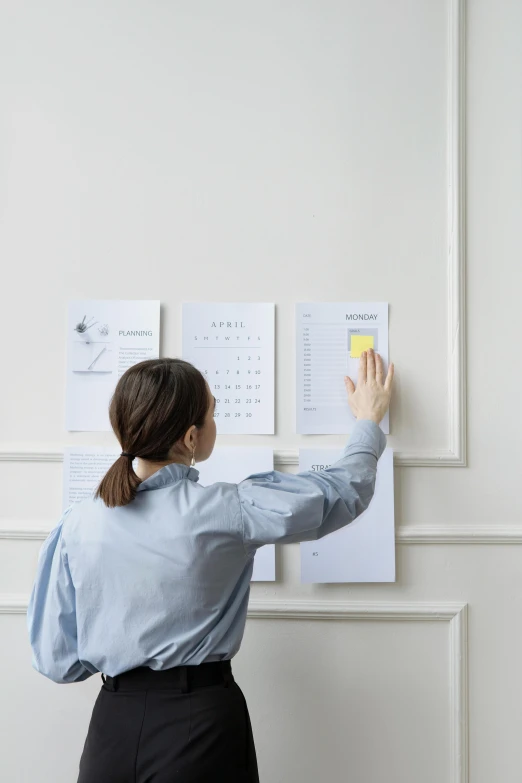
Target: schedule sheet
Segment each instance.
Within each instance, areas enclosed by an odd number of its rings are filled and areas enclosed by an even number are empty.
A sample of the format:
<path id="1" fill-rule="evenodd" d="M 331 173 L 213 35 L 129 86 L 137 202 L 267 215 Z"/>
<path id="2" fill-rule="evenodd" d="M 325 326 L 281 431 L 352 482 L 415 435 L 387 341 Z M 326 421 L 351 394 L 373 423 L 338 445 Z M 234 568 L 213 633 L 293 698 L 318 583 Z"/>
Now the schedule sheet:
<path id="1" fill-rule="evenodd" d="M 335 303 L 301 303 L 296 306 L 297 368 L 296 388 L 297 432 L 303 434 L 349 434 L 355 421 L 348 405 L 344 377 L 349 376 L 356 384 L 361 353 L 371 348 L 380 353 L 387 370 L 388 360 L 388 303 Z M 389 434 L 389 413 L 380 424 L 384 432 Z"/>

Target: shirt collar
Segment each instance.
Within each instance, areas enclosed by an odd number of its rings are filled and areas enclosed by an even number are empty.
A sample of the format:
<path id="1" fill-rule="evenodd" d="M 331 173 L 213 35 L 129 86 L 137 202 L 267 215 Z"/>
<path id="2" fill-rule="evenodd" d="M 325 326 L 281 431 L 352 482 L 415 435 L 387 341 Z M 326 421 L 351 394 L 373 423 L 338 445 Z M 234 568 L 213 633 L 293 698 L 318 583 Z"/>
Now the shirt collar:
<path id="1" fill-rule="evenodd" d="M 140 483 L 137 491 L 141 491 L 157 489 L 168 486 L 183 479 L 187 479 L 191 481 L 197 482 L 199 478 L 199 472 L 195 469 L 186 465 L 176 463 L 172 463 L 162 468 Z"/>

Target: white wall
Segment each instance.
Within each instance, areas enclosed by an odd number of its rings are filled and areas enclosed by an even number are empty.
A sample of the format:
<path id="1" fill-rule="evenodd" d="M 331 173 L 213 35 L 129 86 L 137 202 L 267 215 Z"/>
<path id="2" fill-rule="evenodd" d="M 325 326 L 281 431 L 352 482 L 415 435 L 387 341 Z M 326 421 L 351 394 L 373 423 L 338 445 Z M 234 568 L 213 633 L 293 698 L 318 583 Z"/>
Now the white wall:
<path id="1" fill-rule="evenodd" d="M 522 524 L 516 430 L 521 373 L 516 348 L 520 272 L 522 7 L 519 0 L 469 0 L 466 27 L 466 134 L 459 148 L 457 0 L 356 0 L 145 2 L 4 1 L 0 6 L 0 246 L 3 279 L 0 324 L 4 336 L 0 436 L 2 504 L 0 525 L 0 779 L 12 783 L 70 783 L 74 778 L 98 679 L 61 689 L 30 670 L 24 612 L 42 536 L 60 517 L 61 451 L 66 444 L 111 443 L 110 436 L 64 432 L 65 302 L 73 297 L 162 298 L 164 355 L 180 350 L 180 303 L 185 300 L 245 300 L 277 302 L 277 436 L 223 439 L 223 443 L 272 444 L 284 469 L 293 470 L 299 444 L 340 444 L 337 437 L 307 438 L 294 435 L 294 302 L 309 300 L 386 300 L 391 302 L 390 349 L 399 371 L 390 442 L 397 449 L 396 494 L 398 578 L 397 585 L 300 586 L 298 547 L 279 552 L 279 583 L 253 587 L 251 620 L 235 669 L 250 702 L 264 783 L 310 783 L 351 780 L 361 783 L 516 783 L 522 770 L 518 736 L 522 710 L 519 613 L 522 606 Z M 464 247 L 459 229 L 458 172 L 466 159 L 467 275 L 462 290 L 458 286 Z M 463 336 L 461 293 L 467 299 L 467 340 Z M 465 458 L 466 414 L 468 467 L 457 467 Z M 467 367 L 468 396 L 461 384 Z"/>

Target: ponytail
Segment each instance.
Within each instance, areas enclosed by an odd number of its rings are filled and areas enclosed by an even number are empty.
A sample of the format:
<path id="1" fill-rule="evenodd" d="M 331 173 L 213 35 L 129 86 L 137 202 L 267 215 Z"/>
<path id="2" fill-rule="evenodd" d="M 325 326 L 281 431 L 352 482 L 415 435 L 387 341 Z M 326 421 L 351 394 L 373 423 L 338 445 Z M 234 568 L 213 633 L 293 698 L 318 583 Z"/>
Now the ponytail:
<path id="1" fill-rule="evenodd" d="M 165 358 L 141 362 L 128 369 L 118 381 L 109 409 L 109 417 L 112 428 L 124 451 L 108 471 L 98 487 L 95 497 L 101 499 L 108 508 L 126 506 L 134 500 L 141 481 L 133 469 L 133 461 L 135 457 L 153 464 L 168 464 L 172 448 L 180 441 L 191 426 L 203 427 L 210 403 L 208 386 L 202 374 L 191 364 L 183 360 Z"/>
<path id="2" fill-rule="evenodd" d="M 119 458 L 115 461 L 102 480 L 96 492 L 95 497 L 101 499 L 107 507 L 111 508 L 128 505 L 135 498 L 138 487 L 141 481 L 135 472 L 133 466 L 132 456 L 126 453 L 122 453 Z"/>

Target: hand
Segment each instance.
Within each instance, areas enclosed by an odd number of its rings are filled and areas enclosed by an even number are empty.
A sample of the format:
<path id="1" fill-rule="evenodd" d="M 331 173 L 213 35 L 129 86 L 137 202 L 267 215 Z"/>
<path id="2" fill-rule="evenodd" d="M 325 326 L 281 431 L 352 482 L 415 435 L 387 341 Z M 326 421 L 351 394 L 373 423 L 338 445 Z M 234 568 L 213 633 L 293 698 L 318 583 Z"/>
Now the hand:
<path id="1" fill-rule="evenodd" d="M 371 349 L 367 352 L 363 352 L 360 359 L 357 388 L 349 377 L 345 377 L 345 381 L 350 407 L 357 420 L 365 419 L 374 421 L 377 425 L 381 422 L 389 407 L 392 389 L 394 373 L 394 364 L 390 364 L 386 380 L 384 380 L 384 369 L 381 356 Z"/>

